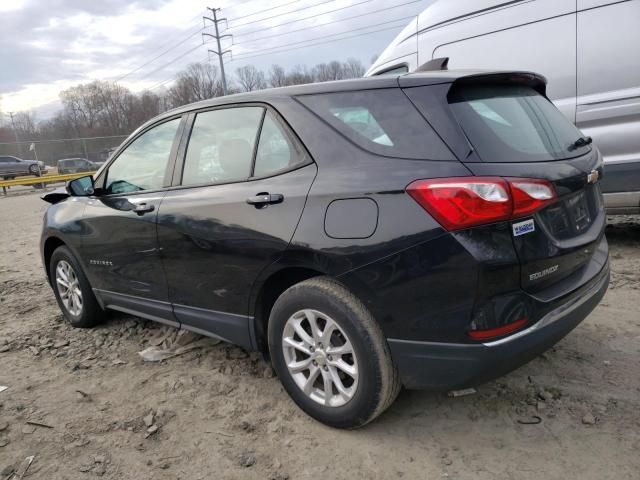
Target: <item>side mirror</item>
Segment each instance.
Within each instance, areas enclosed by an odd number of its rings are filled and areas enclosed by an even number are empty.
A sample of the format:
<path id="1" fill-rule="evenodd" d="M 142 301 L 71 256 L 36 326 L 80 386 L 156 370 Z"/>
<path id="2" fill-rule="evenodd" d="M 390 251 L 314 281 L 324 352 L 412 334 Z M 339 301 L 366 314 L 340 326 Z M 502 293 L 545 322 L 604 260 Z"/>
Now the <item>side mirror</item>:
<path id="1" fill-rule="evenodd" d="M 92 176 L 89 175 L 82 177 L 69 181 L 66 186 L 66 189 L 70 196 L 90 196 L 95 193 L 94 180 Z"/>

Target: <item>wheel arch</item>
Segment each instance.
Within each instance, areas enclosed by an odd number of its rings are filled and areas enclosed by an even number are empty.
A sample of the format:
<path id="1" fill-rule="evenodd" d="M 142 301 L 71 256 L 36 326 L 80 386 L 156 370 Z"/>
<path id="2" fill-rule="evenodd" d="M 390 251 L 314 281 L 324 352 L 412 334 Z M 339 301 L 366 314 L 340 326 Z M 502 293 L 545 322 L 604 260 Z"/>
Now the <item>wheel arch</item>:
<path id="1" fill-rule="evenodd" d="M 58 237 L 54 236 L 50 236 L 44 241 L 42 250 L 43 262 L 47 277 L 47 279 L 51 285 L 50 268 L 50 262 L 54 251 L 61 246 L 68 246 L 63 240 Z"/>
<path id="2" fill-rule="evenodd" d="M 266 359 L 269 355 L 267 336 L 267 330 L 270 313 L 275 302 L 284 291 L 296 284 L 314 277 L 327 275 L 316 268 L 301 266 L 288 266 L 271 273 L 264 281 L 261 285 L 255 297 L 253 312 L 253 324 L 251 328 L 252 340 L 258 351 L 262 352 Z"/>

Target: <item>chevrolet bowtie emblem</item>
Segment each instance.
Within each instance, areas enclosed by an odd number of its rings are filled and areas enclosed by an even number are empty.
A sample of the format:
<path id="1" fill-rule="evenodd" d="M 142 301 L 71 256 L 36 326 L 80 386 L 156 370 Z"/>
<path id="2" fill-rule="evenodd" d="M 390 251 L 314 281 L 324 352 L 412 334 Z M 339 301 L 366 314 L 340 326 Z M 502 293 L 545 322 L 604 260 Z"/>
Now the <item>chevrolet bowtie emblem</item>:
<path id="1" fill-rule="evenodd" d="M 598 170 L 593 169 L 587 176 L 587 182 L 590 184 L 595 184 L 599 179 L 600 174 L 599 174 Z"/>

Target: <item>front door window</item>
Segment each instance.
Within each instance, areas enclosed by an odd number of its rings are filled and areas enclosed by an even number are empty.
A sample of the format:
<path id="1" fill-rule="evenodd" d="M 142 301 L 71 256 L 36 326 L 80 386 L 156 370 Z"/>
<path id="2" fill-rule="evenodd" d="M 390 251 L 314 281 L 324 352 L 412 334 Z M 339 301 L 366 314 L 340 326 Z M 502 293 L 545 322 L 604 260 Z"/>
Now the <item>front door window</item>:
<path id="1" fill-rule="evenodd" d="M 172 147 L 180 122 L 180 117 L 154 127 L 144 133 L 133 141 L 115 160 L 109 167 L 105 184 L 105 194 L 117 194 L 148 190 L 156 190 L 165 186 L 165 177 L 168 163 L 170 158 Z"/>

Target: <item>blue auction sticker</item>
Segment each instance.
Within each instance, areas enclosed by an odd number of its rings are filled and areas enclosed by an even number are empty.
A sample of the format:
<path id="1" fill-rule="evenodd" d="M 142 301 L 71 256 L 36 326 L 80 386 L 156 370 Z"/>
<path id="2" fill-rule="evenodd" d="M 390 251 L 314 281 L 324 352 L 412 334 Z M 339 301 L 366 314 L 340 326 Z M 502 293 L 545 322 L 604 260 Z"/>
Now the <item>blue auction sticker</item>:
<path id="1" fill-rule="evenodd" d="M 519 236 L 530 233 L 535 231 L 534 219 L 530 219 L 524 221 L 512 224 L 513 234 L 515 236 Z"/>

